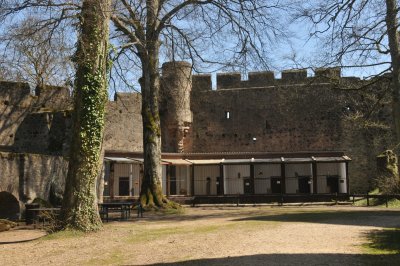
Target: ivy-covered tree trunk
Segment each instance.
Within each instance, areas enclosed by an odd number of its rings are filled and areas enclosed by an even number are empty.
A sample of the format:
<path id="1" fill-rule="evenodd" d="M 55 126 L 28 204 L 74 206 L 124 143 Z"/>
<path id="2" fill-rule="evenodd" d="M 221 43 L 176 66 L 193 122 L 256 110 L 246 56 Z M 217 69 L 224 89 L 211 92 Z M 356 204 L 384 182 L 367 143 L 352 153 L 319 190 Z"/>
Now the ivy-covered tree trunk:
<path id="1" fill-rule="evenodd" d="M 398 13 L 397 0 L 386 0 L 386 22 L 388 37 L 389 46 L 390 50 L 392 70 L 392 110 L 395 128 L 397 142 L 400 143 L 400 55 L 398 25 L 398 21 L 397 17 Z"/>
<path id="2" fill-rule="evenodd" d="M 69 228 L 84 231 L 93 231 L 101 228 L 101 221 L 98 211 L 96 193 L 96 181 L 102 165 L 101 157 L 104 123 L 105 105 L 107 101 L 107 84 L 106 71 L 108 47 L 110 0 L 83 0 L 80 21 L 80 33 L 75 57 L 76 73 L 74 96 L 74 105 L 71 146 L 70 147 L 69 166 L 61 215 L 61 220 L 64 228 Z"/>
<path id="3" fill-rule="evenodd" d="M 143 141 L 144 149 L 144 170 L 143 181 L 141 186 L 140 199 L 142 205 L 150 207 L 159 207 L 163 206 L 164 197 L 162 192 L 161 181 L 162 170 L 161 167 L 161 129 L 159 113 L 159 98 L 160 88 L 159 65 L 159 50 L 160 44 L 158 38 L 158 34 L 156 30 L 159 22 L 157 18 L 159 7 L 159 0 L 146 0 L 147 7 L 146 36 L 146 51 L 141 52 L 139 56 L 142 63 L 142 78 L 141 82 L 142 96 Z"/>

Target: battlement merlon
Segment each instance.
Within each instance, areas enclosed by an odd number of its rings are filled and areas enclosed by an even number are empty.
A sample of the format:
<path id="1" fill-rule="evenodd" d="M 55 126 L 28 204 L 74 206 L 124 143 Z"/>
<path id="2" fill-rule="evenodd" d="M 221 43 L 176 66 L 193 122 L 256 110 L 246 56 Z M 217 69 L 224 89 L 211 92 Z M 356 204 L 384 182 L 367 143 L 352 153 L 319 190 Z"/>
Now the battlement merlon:
<path id="1" fill-rule="evenodd" d="M 47 108 L 54 111 L 71 109 L 73 105 L 73 100 L 71 96 L 70 90 L 66 87 L 54 86 L 47 86 L 43 87 L 39 87 L 35 89 L 35 92 L 37 99 L 34 105 L 38 108 Z"/>
<path id="2" fill-rule="evenodd" d="M 315 69 L 314 73 L 316 78 L 335 79 L 340 79 L 341 77 L 341 68 L 339 67 L 335 67 L 331 68 L 319 68 Z"/>
<path id="3" fill-rule="evenodd" d="M 284 81 L 291 82 L 295 82 L 302 81 L 307 79 L 307 70 L 305 69 L 298 69 L 300 70 L 294 69 L 296 70 L 283 70 L 282 73 L 282 80 Z"/>
<path id="4" fill-rule="evenodd" d="M 198 75 L 193 75 L 192 78 L 192 90 L 195 91 L 211 91 L 212 89 L 212 78 L 211 74 L 200 74 Z"/>
<path id="5" fill-rule="evenodd" d="M 28 83 L 22 82 L 0 81 L 0 96 L 3 101 L 13 102 L 17 103 L 18 102 L 22 99 L 26 97 L 30 97 L 32 96 L 30 87 Z"/>

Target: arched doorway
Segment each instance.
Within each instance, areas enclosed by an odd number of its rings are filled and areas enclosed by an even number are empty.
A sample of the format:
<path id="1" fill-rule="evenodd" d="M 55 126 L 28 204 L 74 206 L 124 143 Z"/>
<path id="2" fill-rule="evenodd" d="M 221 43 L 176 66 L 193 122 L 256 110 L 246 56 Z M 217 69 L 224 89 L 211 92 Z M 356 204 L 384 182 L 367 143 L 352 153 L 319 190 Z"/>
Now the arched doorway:
<path id="1" fill-rule="evenodd" d="M 5 191 L 1 191 L 3 192 L 0 192 L 0 219 L 4 219 L 15 220 L 19 218 L 20 208 L 18 200 L 10 193 Z"/>

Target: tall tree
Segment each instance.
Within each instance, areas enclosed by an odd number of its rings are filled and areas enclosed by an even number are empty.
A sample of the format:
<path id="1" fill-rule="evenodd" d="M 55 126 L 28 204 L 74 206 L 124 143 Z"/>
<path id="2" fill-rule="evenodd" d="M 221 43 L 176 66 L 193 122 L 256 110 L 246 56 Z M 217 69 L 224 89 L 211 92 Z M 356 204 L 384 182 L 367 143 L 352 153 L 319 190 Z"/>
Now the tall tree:
<path id="1" fill-rule="evenodd" d="M 392 74 L 392 88 L 393 106 L 392 104 L 395 129 L 397 138 L 397 142 L 400 143 L 400 59 L 399 36 L 399 30 L 398 17 L 398 8 L 396 0 L 386 0 L 386 23 L 389 49 L 391 58 Z"/>
<path id="2" fill-rule="evenodd" d="M 83 0 L 80 19 L 80 25 L 77 51 L 74 59 L 76 66 L 73 121 L 68 173 L 64 195 L 61 217 L 65 227 L 85 231 L 92 231 L 101 228 L 101 221 L 97 207 L 96 188 L 96 181 L 102 165 L 102 155 L 101 157 L 104 124 L 105 106 L 107 99 L 107 64 L 109 29 L 110 0 Z"/>
<path id="3" fill-rule="evenodd" d="M 144 175 L 140 195 L 140 199 L 143 205 L 154 206 L 162 206 L 164 201 L 161 188 L 161 133 L 159 112 L 160 78 L 159 70 L 160 52 L 165 52 L 165 59 L 173 59 L 189 60 L 196 64 L 195 59 L 208 63 L 221 63 L 221 57 L 225 57 L 224 63 L 233 68 L 239 66 L 250 57 L 258 58 L 264 68 L 267 64 L 265 56 L 271 40 L 282 33 L 281 26 L 277 19 L 280 8 L 280 1 L 246 0 L 235 1 L 221 0 L 148 0 L 144 1 L 126 0 L 114 1 L 114 12 L 111 17 L 120 39 L 125 42 L 121 53 L 127 52 L 139 59 L 142 76 L 140 80 L 142 99 L 143 135 L 144 153 Z"/>

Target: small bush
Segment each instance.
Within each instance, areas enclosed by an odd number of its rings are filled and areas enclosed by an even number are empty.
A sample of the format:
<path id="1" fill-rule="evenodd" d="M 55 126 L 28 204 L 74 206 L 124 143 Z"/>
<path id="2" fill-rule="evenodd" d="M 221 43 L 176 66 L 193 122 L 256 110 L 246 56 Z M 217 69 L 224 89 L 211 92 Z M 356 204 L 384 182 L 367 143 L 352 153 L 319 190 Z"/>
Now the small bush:
<path id="1" fill-rule="evenodd" d="M 11 221 L 4 219 L 0 219 L 0 232 L 5 231 L 7 231 L 16 226 L 17 226 L 17 224 Z"/>
<path id="2" fill-rule="evenodd" d="M 387 175 L 385 176 L 380 176 L 375 179 L 375 184 L 381 193 L 382 194 L 386 195 L 391 194 L 400 194 L 400 184 L 399 179 L 397 176 L 391 175 Z"/>

